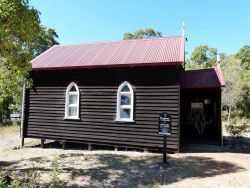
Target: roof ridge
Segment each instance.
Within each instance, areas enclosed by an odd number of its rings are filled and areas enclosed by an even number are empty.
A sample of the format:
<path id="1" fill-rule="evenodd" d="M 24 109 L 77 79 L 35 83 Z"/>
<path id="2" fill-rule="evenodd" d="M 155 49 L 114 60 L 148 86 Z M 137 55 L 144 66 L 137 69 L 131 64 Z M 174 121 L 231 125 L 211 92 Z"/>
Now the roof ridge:
<path id="1" fill-rule="evenodd" d="M 225 82 L 222 70 L 220 67 L 215 67 L 215 71 L 217 75 L 222 86 L 225 86 Z"/>
<path id="2" fill-rule="evenodd" d="M 171 38 L 180 38 L 183 36 L 164 36 L 166 37 L 151 38 L 137 39 L 121 40 L 108 41 L 94 42 L 79 43 L 75 44 L 58 44 L 53 46 L 75 46 L 79 45 L 94 44 L 102 44 L 109 43 L 128 42 L 140 40 L 159 40 Z"/>

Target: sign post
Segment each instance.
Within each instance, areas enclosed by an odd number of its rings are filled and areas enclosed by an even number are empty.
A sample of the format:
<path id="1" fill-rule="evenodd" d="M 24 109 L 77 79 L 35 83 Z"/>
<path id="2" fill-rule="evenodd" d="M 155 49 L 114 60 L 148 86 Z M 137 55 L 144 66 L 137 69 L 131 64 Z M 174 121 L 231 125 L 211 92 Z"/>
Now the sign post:
<path id="1" fill-rule="evenodd" d="M 159 119 L 159 135 L 163 135 L 164 136 L 163 145 L 163 163 L 166 164 L 167 162 L 166 158 L 167 148 L 167 136 L 170 136 L 172 132 L 171 131 L 171 118 L 170 114 L 167 113 L 167 112 L 163 112 L 165 113 L 160 114 Z"/>
<path id="2" fill-rule="evenodd" d="M 166 151 L 167 153 L 166 147 L 167 141 L 167 137 L 168 136 L 164 135 L 164 141 L 163 145 L 164 143 L 163 154 L 163 163 L 167 163 L 166 158 Z"/>

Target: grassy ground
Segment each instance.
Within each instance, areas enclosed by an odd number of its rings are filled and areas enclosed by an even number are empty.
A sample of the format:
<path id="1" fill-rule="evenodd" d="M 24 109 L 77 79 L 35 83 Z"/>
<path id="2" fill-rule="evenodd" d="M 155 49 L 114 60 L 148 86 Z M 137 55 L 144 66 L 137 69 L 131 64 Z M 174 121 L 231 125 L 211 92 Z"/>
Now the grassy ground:
<path id="1" fill-rule="evenodd" d="M 6 142 L 0 148 L 0 168 L 2 173 L 7 174 L 17 173 L 21 177 L 31 169 L 35 169 L 39 174 L 39 184 L 44 185 L 50 181 L 49 175 L 51 171 L 52 162 L 56 157 L 61 170 L 60 177 L 66 187 L 161 187 L 249 187 L 250 183 L 250 154 L 246 153 L 215 152 L 185 153 L 174 154 L 168 155 L 168 164 L 165 168 L 162 164 L 162 155 L 155 153 L 145 153 L 134 151 L 129 152 L 104 150 L 89 151 L 83 150 L 65 150 L 54 148 L 56 147 L 40 149 L 38 145 L 36 148 L 37 141 L 31 140 L 25 141 L 28 147 L 21 149 L 17 149 L 13 150 L 13 146 L 19 144 L 18 135 L 18 127 L 10 127 L 8 128 L 0 128 L 0 143 Z"/>

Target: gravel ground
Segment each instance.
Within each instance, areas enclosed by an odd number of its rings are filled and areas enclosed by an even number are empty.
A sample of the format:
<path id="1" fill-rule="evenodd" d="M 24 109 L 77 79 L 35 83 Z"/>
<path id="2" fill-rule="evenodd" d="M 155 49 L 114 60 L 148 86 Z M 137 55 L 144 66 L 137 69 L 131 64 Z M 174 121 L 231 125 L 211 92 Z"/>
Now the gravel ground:
<path id="1" fill-rule="evenodd" d="M 44 185 L 50 181 L 49 174 L 51 170 L 52 162 L 56 157 L 61 170 L 60 177 L 66 187 L 189 187 L 242 187 L 250 187 L 250 154 L 246 153 L 214 152 L 199 152 L 172 154 L 168 156 L 168 165 L 164 167 L 162 164 L 162 155 L 155 153 L 146 153 L 135 151 L 120 151 L 96 150 L 92 151 L 80 150 L 64 150 L 53 147 L 41 149 L 39 146 L 33 146 L 38 143 L 30 139 L 25 141 L 28 146 L 22 149 L 13 149 L 13 145 L 19 144 L 18 135 L 18 131 L 11 130 L 8 134 L 8 130 L 0 131 L 0 165 L 1 173 L 8 174 L 16 173 L 21 177 L 31 169 L 35 169 L 40 174 L 39 178 L 39 184 Z"/>

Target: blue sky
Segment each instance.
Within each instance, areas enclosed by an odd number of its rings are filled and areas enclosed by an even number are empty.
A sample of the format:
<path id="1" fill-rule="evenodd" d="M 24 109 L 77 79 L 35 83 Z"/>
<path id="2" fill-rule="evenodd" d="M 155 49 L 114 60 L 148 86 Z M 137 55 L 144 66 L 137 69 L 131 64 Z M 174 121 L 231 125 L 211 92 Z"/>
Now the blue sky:
<path id="1" fill-rule="evenodd" d="M 81 43 L 86 42 L 105 41 L 122 40 L 124 32 L 133 32 L 139 29 L 150 27 L 162 32 L 164 36 L 175 36 L 181 34 L 181 24 L 184 20 L 186 27 L 186 36 L 189 40 L 186 44 L 186 51 L 190 54 L 195 47 L 199 45 L 206 45 L 217 48 L 221 52 L 225 52 L 227 55 L 235 53 L 245 44 L 250 44 L 250 0 L 239 0 L 235 1 L 225 0 L 211 0 L 207 1 L 197 0 L 161 0 L 156 1 L 148 0 L 73 0 L 69 1 L 57 0 L 30 0 L 30 4 L 40 11 L 41 15 L 41 23 L 47 27 L 54 28 L 59 35 L 59 43 L 64 44 Z"/>

